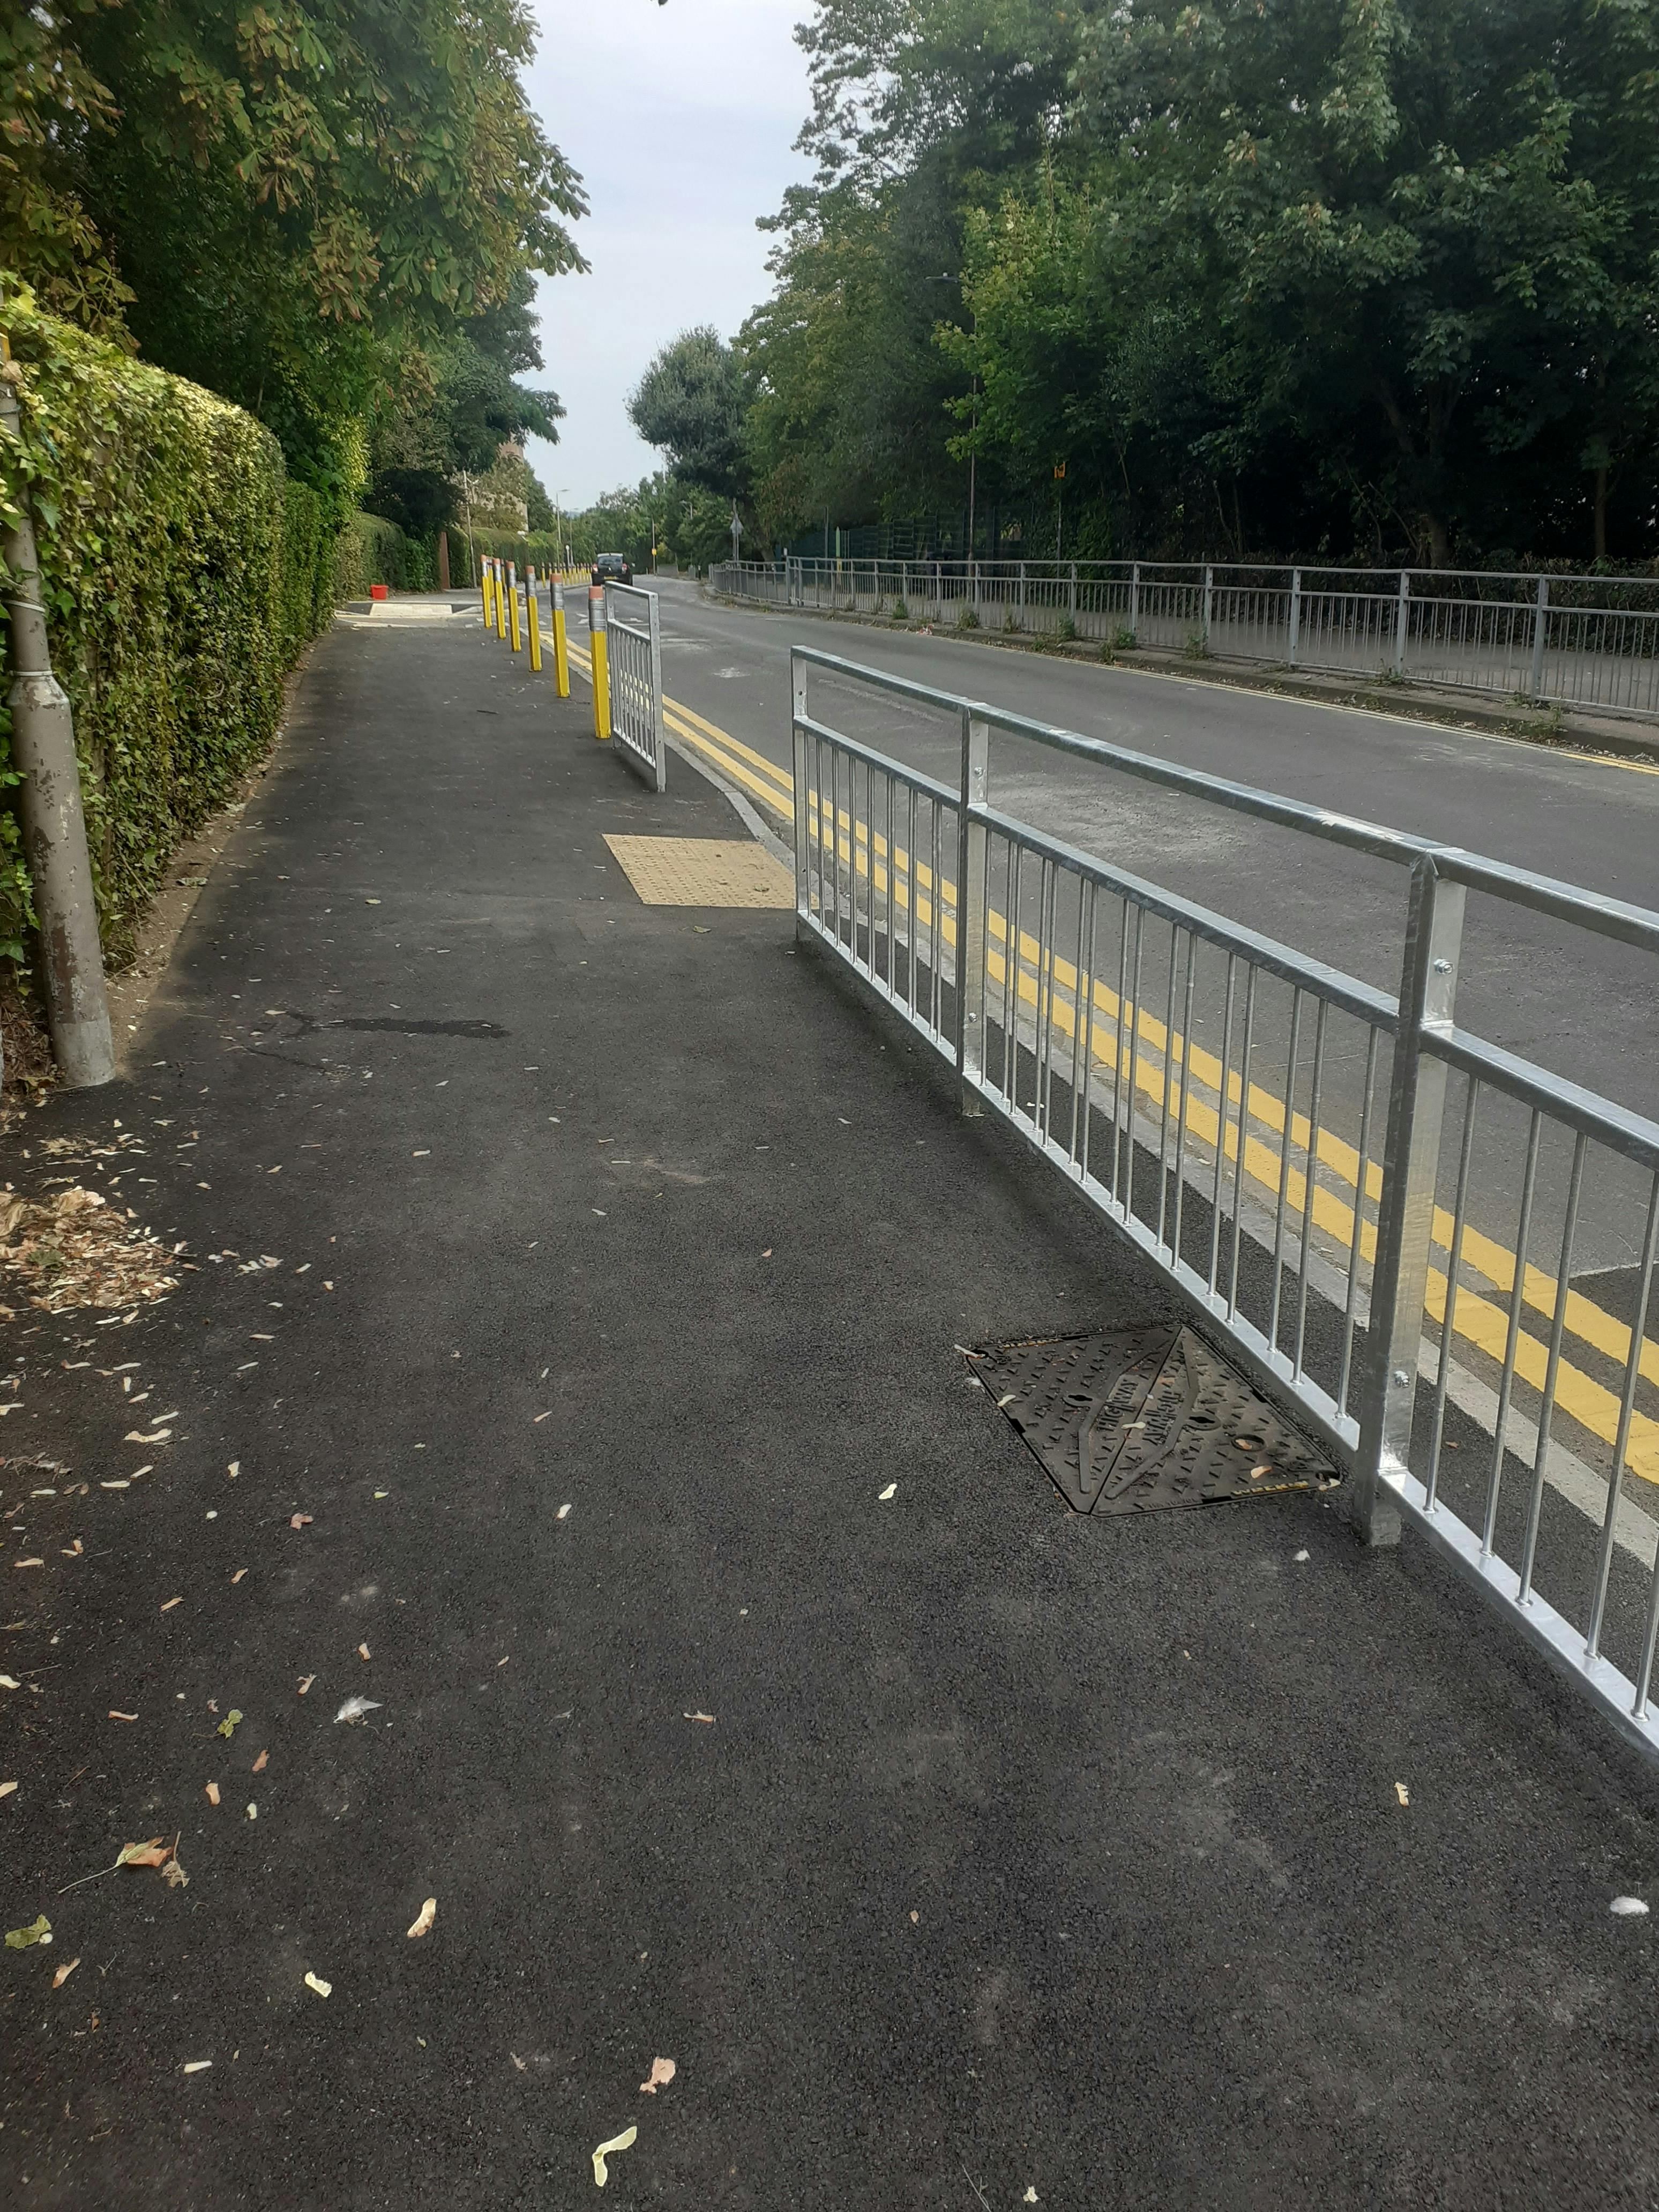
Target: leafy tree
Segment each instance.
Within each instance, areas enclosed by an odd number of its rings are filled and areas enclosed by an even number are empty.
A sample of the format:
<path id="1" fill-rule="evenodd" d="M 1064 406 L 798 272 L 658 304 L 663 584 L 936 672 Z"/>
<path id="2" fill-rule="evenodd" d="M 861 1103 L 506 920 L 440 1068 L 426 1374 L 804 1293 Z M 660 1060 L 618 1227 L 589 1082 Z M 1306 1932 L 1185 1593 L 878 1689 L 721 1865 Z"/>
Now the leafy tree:
<path id="1" fill-rule="evenodd" d="M 408 356 L 467 337 L 483 359 L 501 362 L 483 328 L 495 316 L 505 344 L 523 329 L 514 288 L 527 268 L 554 271 L 582 265 L 565 221 L 584 209 L 579 181 L 530 113 L 517 73 L 532 50 L 529 12 L 520 0 L 47 0 L 0 31 L 0 125 L 9 164 L 0 174 L 0 251 L 40 280 L 52 305 L 106 322 L 125 305 L 125 324 L 146 355 L 245 405 L 276 429 L 292 466 L 326 492 L 348 496 L 353 420 L 366 414 Z"/>
<path id="2" fill-rule="evenodd" d="M 665 453 L 675 473 L 685 482 L 731 495 L 744 489 L 743 439 L 745 399 L 743 362 L 711 325 L 702 325 L 685 331 L 658 353 L 627 403 L 629 415 L 643 439 Z"/>

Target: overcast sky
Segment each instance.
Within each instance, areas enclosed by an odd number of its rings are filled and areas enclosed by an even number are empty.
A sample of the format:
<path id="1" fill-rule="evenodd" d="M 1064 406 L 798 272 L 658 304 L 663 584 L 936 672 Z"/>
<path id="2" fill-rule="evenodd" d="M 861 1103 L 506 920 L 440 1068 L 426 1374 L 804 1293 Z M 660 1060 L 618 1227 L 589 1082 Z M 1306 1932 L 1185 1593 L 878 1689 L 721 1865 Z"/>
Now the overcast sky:
<path id="1" fill-rule="evenodd" d="M 568 409 L 558 446 L 528 441 L 530 463 L 565 507 L 577 507 L 662 465 L 661 458 L 636 436 L 623 402 L 658 348 L 690 325 L 710 321 L 728 338 L 769 288 L 763 262 L 772 240 L 755 228 L 757 217 L 775 212 L 785 185 L 806 173 L 792 146 L 809 107 L 805 59 L 790 34 L 806 0 L 534 0 L 542 37 L 526 86 L 546 131 L 582 175 L 592 211 L 574 229 L 592 273 L 542 281 L 538 295 L 547 381 Z"/>

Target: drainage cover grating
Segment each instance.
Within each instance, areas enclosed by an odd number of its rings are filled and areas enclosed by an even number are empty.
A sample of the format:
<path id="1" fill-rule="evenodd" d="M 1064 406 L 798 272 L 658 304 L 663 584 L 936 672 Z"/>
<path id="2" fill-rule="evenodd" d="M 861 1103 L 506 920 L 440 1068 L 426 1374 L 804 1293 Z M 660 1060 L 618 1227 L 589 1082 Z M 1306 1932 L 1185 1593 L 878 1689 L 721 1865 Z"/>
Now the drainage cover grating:
<path id="1" fill-rule="evenodd" d="M 1175 1510 L 1240 1497 L 1329 1487 L 1340 1479 L 1338 1471 L 1189 1329 L 1102 1330 L 1065 1339 L 1013 1343 L 969 1353 L 970 1363 L 993 1397 L 1076 1510 L 1103 1514 Z"/>

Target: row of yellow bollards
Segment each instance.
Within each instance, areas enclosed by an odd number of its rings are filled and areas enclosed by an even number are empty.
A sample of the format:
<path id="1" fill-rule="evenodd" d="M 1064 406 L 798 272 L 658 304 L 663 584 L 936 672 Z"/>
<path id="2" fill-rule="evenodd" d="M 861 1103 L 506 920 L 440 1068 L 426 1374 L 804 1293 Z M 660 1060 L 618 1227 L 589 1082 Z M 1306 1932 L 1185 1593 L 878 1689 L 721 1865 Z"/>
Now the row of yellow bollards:
<path id="1" fill-rule="evenodd" d="M 524 581 L 524 618 L 521 630 L 520 585 L 514 563 L 486 555 L 481 573 L 484 628 L 510 645 L 514 654 L 523 649 L 526 635 L 532 671 L 541 672 L 542 659 L 536 569 L 529 566 Z M 591 662 L 595 736 L 604 741 L 611 737 L 606 628 L 603 590 L 590 592 L 589 610 Z M 570 696 L 568 653 L 562 579 L 556 574 L 550 577 L 553 652 L 556 694 L 561 699 Z"/>

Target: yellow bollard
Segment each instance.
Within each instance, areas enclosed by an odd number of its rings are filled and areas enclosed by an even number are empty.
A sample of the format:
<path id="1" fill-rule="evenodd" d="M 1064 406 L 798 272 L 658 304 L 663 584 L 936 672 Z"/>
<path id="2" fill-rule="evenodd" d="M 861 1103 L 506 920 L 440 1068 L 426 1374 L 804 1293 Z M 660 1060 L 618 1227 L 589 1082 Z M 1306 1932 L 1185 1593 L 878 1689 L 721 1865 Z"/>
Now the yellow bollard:
<path id="1" fill-rule="evenodd" d="M 533 672 L 540 672 L 542 665 L 537 592 L 538 586 L 536 571 L 533 565 L 527 568 L 526 597 L 530 667 Z"/>
<path id="2" fill-rule="evenodd" d="M 608 740 L 611 735 L 608 677 L 608 646 L 604 587 L 591 586 L 589 592 L 589 613 L 591 671 L 595 736 L 600 741 Z"/>
<path id="3" fill-rule="evenodd" d="M 498 560 L 495 563 L 495 592 L 496 613 L 496 632 L 498 639 L 505 640 L 507 636 L 506 580 L 505 565 Z"/>
<path id="4" fill-rule="evenodd" d="M 508 562 L 507 568 L 510 635 L 511 650 L 515 655 L 521 650 L 521 636 L 518 576 L 515 563 Z"/>
<path id="5" fill-rule="evenodd" d="M 486 631 L 494 628 L 494 616 L 492 600 L 492 582 L 489 562 L 487 556 L 481 565 L 481 581 L 483 621 Z"/>
<path id="6" fill-rule="evenodd" d="M 569 670 L 563 584 L 556 576 L 552 585 L 550 604 L 556 696 L 562 700 L 570 696 Z"/>

